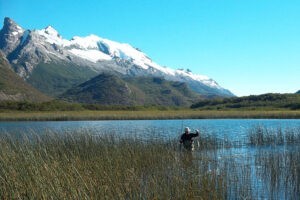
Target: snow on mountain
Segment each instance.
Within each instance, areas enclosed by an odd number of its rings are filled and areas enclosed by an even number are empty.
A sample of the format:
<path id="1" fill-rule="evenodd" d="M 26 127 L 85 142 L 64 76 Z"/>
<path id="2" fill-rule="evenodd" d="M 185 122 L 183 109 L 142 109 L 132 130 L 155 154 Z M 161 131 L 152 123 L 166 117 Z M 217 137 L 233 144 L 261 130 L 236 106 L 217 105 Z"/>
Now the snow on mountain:
<path id="1" fill-rule="evenodd" d="M 14 28 L 14 31 L 10 32 L 14 35 L 18 35 L 23 33 L 24 31 L 20 26 L 16 25 Z"/>
<path id="2" fill-rule="evenodd" d="M 82 58 L 90 61 L 96 63 L 97 61 L 104 60 L 109 60 L 113 59 L 109 56 L 105 54 L 98 50 L 88 49 L 87 50 L 77 49 L 73 48 L 75 49 L 70 49 L 69 52 L 73 53 L 73 54 Z"/>
<path id="3" fill-rule="evenodd" d="M 68 43 L 69 41 L 62 38 L 59 34 L 53 27 L 49 26 L 48 26 L 45 28 L 40 30 L 36 30 L 36 34 L 37 33 L 42 36 L 45 37 L 46 41 L 47 42 L 51 44 L 63 45 Z"/>
<path id="4" fill-rule="evenodd" d="M 122 74 L 136 76 L 146 75 L 147 76 L 161 76 L 168 80 L 186 82 L 190 84 L 191 88 L 200 93 L 204 91 L 210 94 L 216 94 L 220 93 L 228 96 L 232 96 L 231 92 L 220 87 L 213 79 L 206 76 L 196 74 L 183 70 L 177 70 L 162 66 L 154 62 L 143 52 L 129 44 L 121 43 L 100 37 L 95 35 L 91 35 L 84 37 L 75 36 L 70 40 L 64 39 L 51 25 L 41 30 L 24 30 L 9 18 L 5 18 L 3 28 L 0 33 L 0 49 L 10 58 L 10 62 L 22 66 L 18 71 L 19 75 L 27 78 L 38 63 L 42 62 L 46 63 L 55 62 L 57 63 L 61 61 L 72 63 L 78 66 L 89 67 L 96 71 L 100 72 L 104 70 L 108 70 L 115 71 Z"/>
<path id="5" fill-rule="evenodd" d="M 69 40 L 63 39 L 53 27 L 49 26 L 47 28 L 40 30 L 35 31 L 40 35 L 45 37 L 47 42 L 51 44 L 55 44 L 67 49 L 71 53 L 82 58 L 90 61 L 94 63 L 104 60 L 112 60 L 118 58 L 123 60 L 130 61 L 136 65 L 146 70 L 150 67 L 171 76 L 176 76 L 176 75 L 189 77 L 194 80 L 199 81 L 211 87 L 217 88 L 221 88 L 217 83 L 208 77 L 203 75 L 198 75 L 194 74 L 184 71 L 180 70 L 176 70 L 169 68 L 160 66 L 160 65 L 154 62 L 144 53 L 128 44 L 124 43 L 120 43 L 99 37 L 95 35 L 91 35 L 86 37 L 80 37 L 76 36 Z"/>
<path id="6" fill-rule="evenodd" d="M 75 36 L 70 40 L 68 44 L 65 44 L 65 46 L 73 46 L 82 49 L 97 49 L 98 51 L 98 46 L 97 42 L 98 42 L 100 38 L 94 35 L 92 35 L 85 37 L 81 37 Z"/>

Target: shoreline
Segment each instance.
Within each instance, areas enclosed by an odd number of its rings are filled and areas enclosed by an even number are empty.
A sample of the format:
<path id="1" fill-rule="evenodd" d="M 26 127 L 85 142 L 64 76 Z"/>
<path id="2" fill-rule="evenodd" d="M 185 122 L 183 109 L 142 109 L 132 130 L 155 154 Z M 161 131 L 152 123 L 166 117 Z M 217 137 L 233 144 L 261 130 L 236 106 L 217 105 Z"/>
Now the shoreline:
<path id="1" fill-rule="evenodd" d="M 29 111 L 25 112 L 13 111 L 5 111 L 0 112 L 0 121 L 74 121 L 97 120 L 147 120 L 180 119 L 300 119 L 300 110 L 290 111 L 292 110 L 273 110 L 268 111 L 246 110 L 238 111 L 234 110 L 222 111 L 212 110 L 214 111 L 200 110 L 161 110 L 139 111 L 90 111 L 86 110 L 84 111 Z"/>

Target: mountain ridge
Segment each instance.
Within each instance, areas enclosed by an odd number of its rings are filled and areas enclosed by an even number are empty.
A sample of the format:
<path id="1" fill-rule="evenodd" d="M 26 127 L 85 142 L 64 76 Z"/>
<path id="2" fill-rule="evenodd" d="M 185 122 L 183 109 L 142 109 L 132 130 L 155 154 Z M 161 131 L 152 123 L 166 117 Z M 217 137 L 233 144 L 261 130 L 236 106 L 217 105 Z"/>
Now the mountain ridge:
<path id="1" fill-rule="evenodd" d="M 185 83 L 169 81 L 159 77 L 121 77 L 116 75 L 103 73 L 85 82 L 70 89 L 60 96 L 61 99 L 71 102 L 94 104 L 111 105 L 126 105 L 130 106 L 143 105 L 150 106 L 154 105 L 173 106 L 187 106 L 194 102 L 196 98 L 200 100 L 200 96 L 190 90 Z"/>
<path id="2" fill-rule="evenodd" d="M 50 98 L 38 91 L 18 76 L 15 73 L 4 56 L 2 52 L 0 52 L 0 101 L 23 101 L 42 102 L 51 100 L 51 98 Z"/>
<path id="3" fill-rule="evenodd" d="M 206 97 L 215 96 L 227 97 L 234 96 L 230 91 L 225 89 L 218 85 L 216 81 L 206 76 L 194 74 L 188 71 L 182 70 L 176 70 L 158 65 L 154 62 L 144 53 L 128 44 L 116 42 L 93 35 L 82 37 L 75 36 L 70 40 L 64 39 L 51 25 L 41 30 L 26 30 L 22 28 L 9 18 L 5 18 L 3 27 L 0 32 L 0 49 L 3 50 L 6 56 L 16 73 L 26 80 L 30 80 L 30 78 L 35 69 L 44 64 L 54 64 L 58 66 L 65 64 L 81 67 L 84 70 L 93 71 L 95 75 L 105 72 L 112 73 L 112 72 L 128 76 L 136 77 L 140 76 L 161 77 L 167 80 L 183 82 L 187 83 L 192 90 Z M 62 92 L 55 94 L 56 96 L 69 89 L 79 82 L 65 86 L 67 88 L 62 88 Z M 87 77 L 81 77 L 80 79 L 83 83 Z M 40 82 L 35 84 L 40 86 L 44 82 Z M 50 85 L 49 88 L 55 88 L 55 85 Z M 76 73 L 75 76 L 80 76 L 80 73 Z M 49 94 L 52 91 L 51 90 L 45 93 Z M 55 74 L 53 79 L 57 78 Z"/>

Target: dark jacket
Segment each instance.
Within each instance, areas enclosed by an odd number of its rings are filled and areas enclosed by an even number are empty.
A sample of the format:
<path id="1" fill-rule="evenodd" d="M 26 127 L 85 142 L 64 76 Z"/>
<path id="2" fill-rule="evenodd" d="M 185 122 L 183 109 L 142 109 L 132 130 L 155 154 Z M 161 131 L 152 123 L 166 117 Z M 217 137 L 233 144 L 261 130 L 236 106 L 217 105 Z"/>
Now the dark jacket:
<path id="1" fill-rule="evenodd" d="M 183 133 L 181 136 L 180 141 L 186 149 L 191 150 L 193 149 L 193 138 L 199 136 L 199 132 L 195 132 L 197 133 L 188 133 L 190 134 Z"/>

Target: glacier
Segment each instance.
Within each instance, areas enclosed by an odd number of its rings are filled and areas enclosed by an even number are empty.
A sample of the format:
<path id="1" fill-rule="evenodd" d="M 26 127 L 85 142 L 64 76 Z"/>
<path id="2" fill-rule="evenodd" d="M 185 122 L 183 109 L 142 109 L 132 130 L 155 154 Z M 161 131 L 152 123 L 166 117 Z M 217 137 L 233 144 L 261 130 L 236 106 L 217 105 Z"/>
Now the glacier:
<path id="1" fill-rule="evenodd" d="M 152 61 L 146 54 L 126 43 L 120 43 L 91 34 L 91 35 L 84 37 L 74 36 L 71 40 L 67 40 L 61 37 L 57 30 L 50 26 L 49 26 L 44 29 L 40 30 L 36 30 L 36 34 L 37 33 L 45 38 L 45 41 L 51 44 L 55 44 L 67 49 L 71 53 L 82 58 L 94 63 L 99 62 L 103 60 L 111 60 L 115 58 L 121 58 L 119 59 L 130 61 L 138 66 L 142 67 L 143 69 L 147 69 L 151 67 L 164 73 L 173 76 L 179 75 L 189 77 L 194 80 L 199 81 L 211 87 L 217 88 L 221 88 L 217 83 L 208 77 L 203 75 L 199 75 L 190 73 L 183 70 L 176 70 L 169 68 L 160 66 L 160 65 Z"/>
<path id="2" fill-rule="evenodd" d="M 22 28 L 9 18 L 5 18 L 3 27 L 0 36 L 0 48 L 5 54 L 11 63 L 17 66 L 17 73 L 25 79 L 29 77 L 32 71 L 39 63 L 64 62 L 68 62 L 77 66 L 81 66 L 88 67 L 98 72 L 105 70 L 115 71 L 124 75 L 137 76 L 159 76 L 172 81 L 179 81 L 188 83 L 193 90 L 199 93 L 207 93 L 208 95 L 227 96 L 234 96 L 231 92 L 223 88 L 214 80 L 205 75 L 195 74 L 187 70 L 178 69 L 174 69 L 160 65 L 152 60 L 150 57 L 140 50 L 127 43 L 122 43 L 103 38 L 93 34 L 84 37 L 76 36 L 69 40 L 63 38 L 54 27 L 48 26 L 40 30 L 26 30 Z"/>

